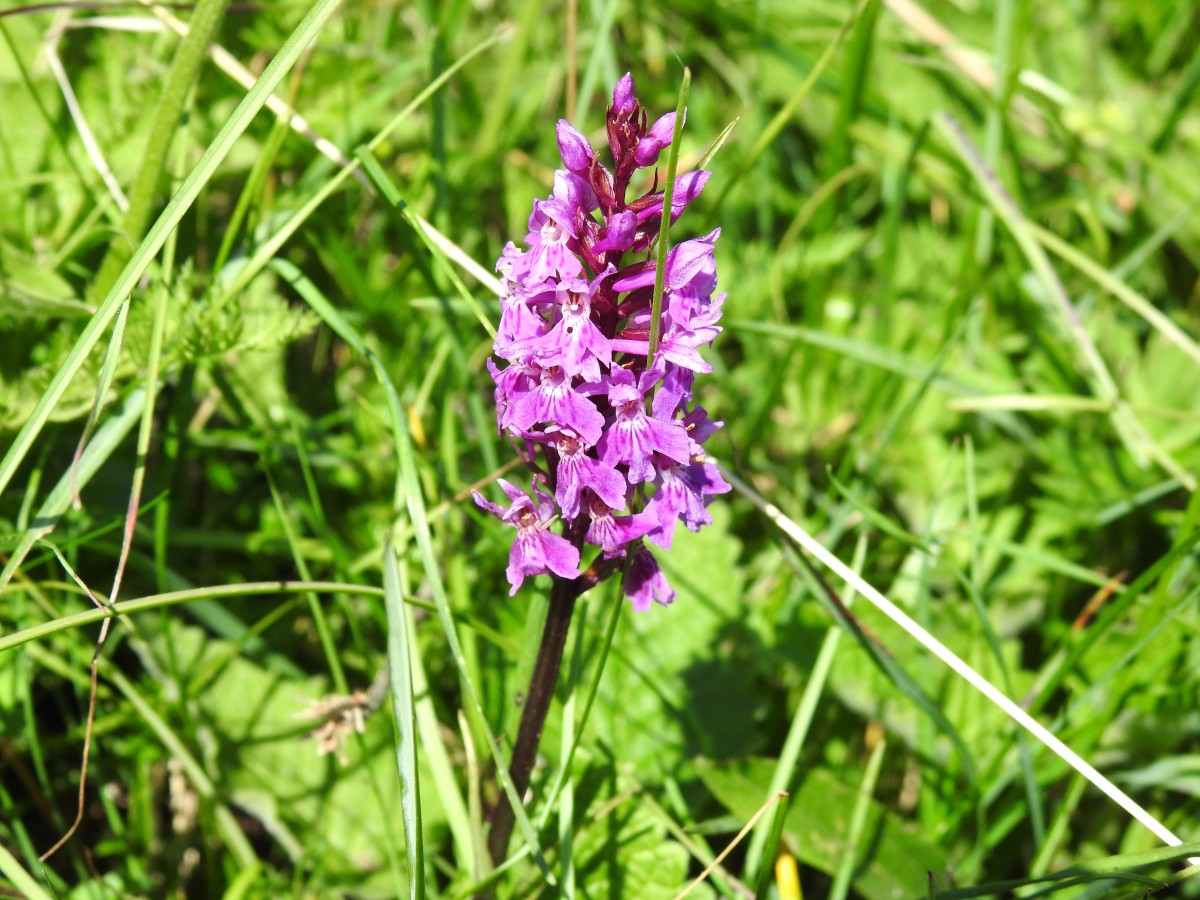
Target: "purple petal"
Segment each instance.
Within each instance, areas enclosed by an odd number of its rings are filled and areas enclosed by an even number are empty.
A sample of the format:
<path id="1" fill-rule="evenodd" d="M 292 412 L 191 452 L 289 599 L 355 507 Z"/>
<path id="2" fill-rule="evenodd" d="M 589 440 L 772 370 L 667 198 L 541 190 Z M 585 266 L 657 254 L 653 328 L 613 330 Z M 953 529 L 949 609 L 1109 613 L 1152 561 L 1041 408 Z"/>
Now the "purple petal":
<path id="1" fill-rule="evenodd" d="M 666 264 L 666 282 L 668 287 L 677 290 L 689 285 L 694 281 L 709 276 L 715 286 L 715 261 L 713 253 L 713 244 L 722 231 L 718 228 L 703 237 L 685 241 L 678 244 L 670 250 Z M 678 182 L 676 196 L 678 197 Z"/>
<path id="2" fill-rule="evenodd" d="M 630 73 L 626 73 L 616 84 L 613 91 L 613 112 L 619 115 L 631 112 L 635 104 L 634 92 L 635 88 L 634 81 Z"/>
<path id="3" fill-rule="evenodd" d="M 652 413 L 656 418 L 665 420 L 672 419 L 682 403 L 691 398 L 691 389 L 695 375 L 691 370 L 670 363 L 666 367 L 661 387 L 655 393 L 652 406 Z M 686 427 L 686 418 L 682 421 Z"/>
<path id="4" fill-rule="evenodd" d="M 525 345 L 541 337 L 547 331 L 546 322 L 529 307 L 524 298 L 519 295 L 501 298 L 501 317 L 493 347 L 496 355 L 506 359 L 515 359 L 523 354 Z"/>
<path id="5" fill-rule="evenodd" d="M 567 170 L 578 175 L 584 175 L 590 167 L 591 161 L 595 156 L 591 146 L 586 137 L 564 119 L 560 119 L 557 124 L 556 132 L 558 145 L 563 162 Z"/>
<path id="6" fill-rule="evenodd" d="M 553 497 L 539 487 L 540 480 L 544 476 L 536 475 L 531 479 L 531 486 L 537 499 L 537 511 L 539 520 L 542 525 L 547 525 L 552 521 L 557 511 L 557 507 Z"/>
<path id="7" fill-rule="evenodd" d="M 707 512 L 702 498 L 682 476 L 682 466 L 676 466 L 661 471 L 659 488 L 648 504 L 646 509 L 655 516 L 661 527 L 647 539 L 665 549 L 671 549 L 675 527 L 681 516 L 689 522 L 711 523 L 711 517 Z"/>
<path id="8" fill-rule="evenodd" d="M 559 455 L 557 474 L 556 498 L 566 519 L 573 521 L 580 512 L 583 488 L 589 488 L 610 507 L 620 509 L 625 505 L 626 485 L 624 477 L 614 468 L 587 454 L 583 443 L 569 431 L 562 431 L 555 442 Z"/>
<path id="9" fill-rule="evenodd" d="M 539 373 L 531 367 L 521 363 L 515 363 L 502 370 L 498 369 L 490 358 L 486 363 L 496 385 L 494 395 L 497 405 L 498 429 L 502 430 L 513 425 L 518 405 L 522 402 L 522 398 L 532 392 L 538 384 Z"/>
<path id="10" fill-rule="evenodd" d="M 544 530 L 540 535 L 548 569 L 563 578 L 577 578 L 580 574 L 579 564 L 580 558 L 579 550 L 563 537 Z"/>
<path id="11" fill-rule="evenodd" d="M 616 338 L 611 343 L 611 348 L 614 353 L 624 353 L 643 356 L 648 355 L 649 343 L 648 338 L 641 339 L 631 338 Z"/>
<path id="12" fill-rule="evenodd" d="M 659 522 L 653 515 L 645 511 L 632 516 L 614 516 L 613 511 L 602 502 L 593 498 L 588 511 L 592 521 L 584 539 L 593 545 L 601 547 L 605 558 L 624 557 L 628 543 L 643 537 L 659 528 Z"/>
<path id="13" fill-rule="evenodd" d="M 723 478 L 717 465 L 706 460 L 702 461 L 694 460 L 680 470 L 680 476 L 695 495 L 700 496 L 706 506 L 712 496 L 730 492 L 733 488 Z M 684 520 L 690 530 L 698 530 L 698 526 L 685 515 Z"/>
<path id="14" fill-rule="evenodd" d="M 488 501 L 479 491 L 472 491 L 472 496 L 476 505 L 492 514 L 492 515 L 502 520 L 507 510 L 498 504 Z"/>
<path id="15" fill-rule="evenodd" d="M 632 601 L 634 610 L 640 612 L 648 610 L 653 601 L 665 606 L 675 601 L 676 593 L 670 586 L 650 551 L 641 546 L 636 552 L 624 581 L 623 588 L 628 598 Z"/>
<path id="16" fill-rule="evenodd" d="M 659 350 L 663 358 L 679 366 L 696 372 L 705 373 L 712 373 L 712 366 L 706 362 L 696 349 L 690 345 L 690 341 L 686 333 L 676 332 L 669 332 L 660 343 Z"/>
<path id="17" fill-rule="evenodd" d="M 565 578 L 575 578 L 579 576 L 579 550 L 563 537 L 542 529 L 520 530 L 510 551 L 509 564 L 506 573 L 511 586 L 510 596 L 515 595 L 525 576 L 552 573 Z"/>
<path id="18" fill-rule="evenodd" d="M 501 488 L 509 499 L 511 504 L 515 504 L 523 501 L 528 503 L 529 499 L 524 490 L 514 485 L 503 478 L 498 478 L 497 483 Z"/>
<path id="19" fill-rule="evenodd" d="M 655 451 L 678 462 L 686 462 L 690 457 L 690 443 L 686 431 L 681 422 L 674 420 L 663 420 L 651 417 L 646 418 L 654 435 L 654 447 Z"/>
<path id="20" fill-rule="evenodd" d="M 572 430 L 578 434 L 590 445 L 595 445 L 600 437 L 604 422 L 604 417 L 590 400 L 575 391 L 571 384 L 571 378 L 556 367 L 541 371 L 539 383 L 527 392 L 519 395 L 510 402 L 510 424 L 523 430 L 531 428 L 538 423 L 552 423 Z"/>
<path id="21" fill-rule="evenodd" d="M 714 434 L 724 426 L 724 422 L 708 420 L 706 408 L 697 405 L 693 410 L 685 415 L 682 421 L 692 440 L 697 446 L 702 445 Z"/>
<path id="22" fill-rule="evenodd" d="M 619 293 L 654 285 L 656 266 L 654 260 L 646 260 L 626 267 L 620 270 L 619 277 L 612 285 L 613 289 Z"/>
<path id="23" fill-rule="evenodd" d="M 601 500 L 614 509 L 621 509 L 625 503 L 627 484 L 624 477 L 615 469 L 589 457 L 585 457 L 585 464 L 583 468 L 582 480 Z"/>
<path id="24" fill-rule="evenodd" d="M 691 202 L 699 196 L 712 174 L 705 170 L 695 170 L 679 176 L 676 180 L 672 196 L 672 214 L 671 219 L 672 225 Z"/>
<path id="25" fill-rule="evenodd" d="M 575 213 L 581 210 L 585 213 L 598 209 L 598 202 L 595 193 L 586 179 L 578 175 L 561 169 L 555 171 L 554 184 L 552 195 L 555 199 L 562 201 Z"/>
<path id="26" fill-rule="evenodd" d="M 634 241 L 638 225 L 637 216 L 632 212 L 626 210 L 616 213 L 608 219 L 607 227 L 604 238 L 593 246 L 593 250 L 598 252 L 605 251 L 623 251 L 629 249 Z"/>

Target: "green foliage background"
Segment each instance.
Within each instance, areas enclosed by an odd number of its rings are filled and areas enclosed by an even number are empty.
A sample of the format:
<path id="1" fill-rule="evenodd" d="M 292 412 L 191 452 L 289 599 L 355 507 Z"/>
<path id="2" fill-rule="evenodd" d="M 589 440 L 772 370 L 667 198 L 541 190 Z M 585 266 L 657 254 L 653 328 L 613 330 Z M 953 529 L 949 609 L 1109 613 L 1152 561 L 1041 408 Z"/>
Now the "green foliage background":
<path id="1" fill-rule="evenodd" d="M 393 540 L 420 665 L 415 699 L 425 891 L 456 898 L 481 889 L 483 814 L 498 792 L 487 736 L 513 739 L 545 609 L 545 578 L 509 600 L 503 574 L 510 534 L 468 501 L 514 454 L 495 430 L 486 361 L 496 309 L 488 288 L 427 240 L 424 221 L 486 270 L 548 189 L 557 160 L 553 126 L 575 96 L 574 122 L 599 145 L 609 87 L 627 69 L 652 115 L 673 108 L 684 64 L 693 72 L 681 172 L 735 119 L 706 192 L 679 222 L 674 240 L 722 227 L 717 256 L 727 318 L 699 399 L 727 428 L 709 444 L 715 456 L 1037 716 L 1185 841 L 1200 839 L 1200 624 L 1196 480 L 1200 467 L 1200 51 L 1200 13 L 1192 2 L 961 0 L 769 3 L 378 2 L 338 8 L 276 90 L 319 134 L 368 167 L 350 178 L 270 110 L 258 113 L 177 217 L 98 348 L 71 355 L 87 323 L 99 321 L 121 269 L 247 92 L 186 44 L 139 6 L 5 8 L 0 25 L 0 451 L 0 876 L 0 887 L 68 896 L 397 896 L 410 893 L 391 705 L 375 708 L 337 754 L 319 756 L 304 712 L 317 697 L 368 689 L 386 661 L 385 546 Z M 693 895 L 796 897 L 771 865 L 797 861 L 805 896 L 1133 896 L 1173 878 L 1179 897 L 1200 892 L 1153 852 L 1160 842 L 859 598 L 848 629 L 821 585 L 769 519 L 737 492 L 713 504 L 714 524 L 661 556 L 679 602 L 635 616 L 607 583 L 581 599 L 527 807 L 553 887 L 516 834 L 513 863 L 490 882 L 498 896 L 676 897 L 784 783 L 791 795 L 778 844 L 767 837 L 774 808 Z M 215 42 L 258 74 L 311 10 L 302 2 L 202 3 L 179 16 L 214 15 Z M 103 651 L 80 831 L 44 865 L 36 861 L 74 820 L 97 625 L 69 619 L 110 594 L 130 528 L 119 598 L 139 610 L 114 623 Z M 45 62 L 53 45 L 104 160 L 125 193 L 148 180 L 147 220 L 123 214 Z M 463 650 L 458 668 L 438 609 L 443 592 Z M 38 399 L 78 363 L 47 415 Z M 423 558 L 417 538 L 427 513 L 433 554 Z M 421 92 L 475 50 L 431 95 Z"/>

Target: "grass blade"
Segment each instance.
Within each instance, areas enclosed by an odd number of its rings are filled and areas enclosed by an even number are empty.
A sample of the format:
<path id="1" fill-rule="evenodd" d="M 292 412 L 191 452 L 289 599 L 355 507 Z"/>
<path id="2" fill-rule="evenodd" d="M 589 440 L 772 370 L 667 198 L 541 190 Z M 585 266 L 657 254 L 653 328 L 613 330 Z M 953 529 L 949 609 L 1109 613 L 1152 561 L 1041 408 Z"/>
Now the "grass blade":
<path id="1" fill-rule="evenodd" d="M 1035 239 L 1027 221 L 995 174 L 986 164 L 958 122 L 952 117 L 944 113 L 934 117 L 934 121 L 979 185 L 992 208 L 1008 229 L 1041 282 L 1051 306 L 1058 312 L 1067 337 L 1073 342 L 1087 370 L 1087 379 L 1096 396 L 1107 405 L 1113 428 L 1132 457 L 1142 466 L 1151 458 L 1192 491 L 1196 490 L 1197 480 L 1152 440 L 1120 396 L 1118 387 L 1042 247 Z"/>
<path id="2" fill-rule="evenodd" d="M 23 868 L 18 860 L 10 854 L 3 844 L 0 844 L 0 871 L 18 892 L 18 896 L 24 897 L 28 900 L 52 900 L 52 898 L 30 874 Z"/>
<path id="3" fill-rule="evenodd" d="M 775 869 L 775 862 L 779 855 L 779 850 L 790 804 L 790 794 L 781 794 L 778 800 L 760 857 L 759 869 L 754 890 L 754 897 L 766 897 L 771 876 Z"/>
<path id="4" fill-rule="evenodd" d="M 678 95 L 671 145 L 669 151 L 664 196 L 656 254 L 656 267 L 651 309 L 650 330 L 647 357 L 647 367 L 652 366 L 661 336 L 663 295 L 665 284 L 665 261 L 670 243 L 669 234 L 671 223 L 680 140 L 686 116 L 686 100 L 691 81 L 691 70 L 685 67 Z"/>
<path id="5" fill-rule="evenodd" d="M 172 591 L 113 603 L 109 609 L 90 608 L 77 613 L 67 615 L 0 637 L 0 653 L 28 643 L 68 630 L 97 622 L 109 616 L 120 616 L 197 601 L 312 592 L 342 593 L 383 596 L 382 589 L 372 586 L 338 582 L 271 581 L 263 582 L 232 584 Z"/>
<path id="6" fill-rule="evenodd" d="M 89 482 L 103 464 L 115 451 L 132 429 L 139 416 L 145 401 L 145 388 L 139 388 L 128 396 L 119 414 L 104 423 L 89 443 L 76 464 L 71 465 L 45 499 L 0 572 L 0 591 L 8 584 L 38 539 L 53 530 L 59 519 L 69 508 L 73 496 Z"/>
<path id="7" fill-rule="evenodd" d="M 1200 365 L 1200 346 L 1167 316 L 1159 310 L 1145 297 L 1131 288 L 1119 277 L 1053 233 L 1032 222 L 1027 222 L 1026 226 L 1032 235 L 1040 244 L 1088 277 L 1099 287 L 1115 297 L 1194 361 Z M 1185 220 L 1195 214 L 1195 207 L 1185 210 Z"/>
<path id="8" fill-rule="evenodd" d="M 241 101 L 161 214 L 120 274 L 93 316 L 0 462 L 0 496 L 4 491 L 48 420 L 51 413 L 123 302 L 165 242 L 169 234 L 179 223 L 230 150 L 264 104 L 267 98 L 316 37 L 339 4 L 339 0 L 317 0 L 264 71 L 255 86 Z"/>
<path id="9" fill-rule="evenodd" d="M 409 871 L 409 897 L 413 900 L 422 900 L 425 896 L 424 858 L 419 779 L 417 760 L 417 733 L 410 657 L 412 644 L 409 632 L 408 614 L 402 597 L 396 554 L 390 543 L 385 544 L 383 564 L 384 582 L 384 601 L 388 623 L 388 662 L 392 702 L 396 721 L 397 737 L 396 759 L 401 788 L 401 809 Z"/>
<path id="10" fill-rule="evenodd" d="M 721 467 L 722 475 L 781 530 L 859 592 L 930 652 L 1079 773 L 1167 845 L 1176 846 L 1182 842 L 1175 834 L 1032 717 L 871 585 L 857 575 L 798 525 L 726 468 Z"/>
<path id="11" fill-rule="evenodd" d="M 830 900 L 844 900 L 850 888 L 858 859 L 861 853 L 868 812 L 881 769 L 886 742 L 879 727 L 871 724 L 870 729 L 879 732 L 863 774 L 845 842 L 845 849 L 829 893 Z"/>

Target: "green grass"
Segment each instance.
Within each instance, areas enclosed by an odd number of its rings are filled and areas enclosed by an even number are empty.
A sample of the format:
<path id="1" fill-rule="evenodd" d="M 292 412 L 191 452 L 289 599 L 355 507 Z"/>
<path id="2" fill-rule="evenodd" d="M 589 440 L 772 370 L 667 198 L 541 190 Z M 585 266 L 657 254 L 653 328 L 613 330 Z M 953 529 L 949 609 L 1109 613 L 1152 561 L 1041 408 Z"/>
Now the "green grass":
<path id="1" fill-rule="evenodd" d="M 579 3 L 571 36 L 567 3 L 244 3 L 205 1 L 172 14 L 214 29 L 217 43 L 261 79 L 248 91 L 178 34 L 139 27 L 158 20 L 144 7 L 0 10 L 0 889 L 33 897 L 198 896 L 673 897 L 707 871 L 691 896 L 796 897 L 775 874 L 798 862 L 804 897 L 1200 896 L 1185 859 L 1200 854 L 1200 86 L 1194 3 L 1034 3 L 1024 0 L 767 3 Z M 747 489 L 716 500 L 713 525 L 661 555 L 679 602 L 636 616 L 609 582 L 580 598 L 530 794 L 503 867 L 488 865 L 486 814 L 500 792 L 547 606 L 548 579 L 534 579 L 513 599 L 503 576 L 510 535 L 468 499 L 514 459 L 495 427 L 487 360 L 497 313 L 490 272 L 504 241 L 522 238 L 531 200 L 546 195 L 557 159 L 553 125 L 576 95 L 575 122 L 599 144 L 608 88 L 629 69 L 651 114 L 675 108 L 686 66 L 691 74 L 678 171 L 690 170 L 737 120 L 711 159 L 712 182 L 671 234 L 672 243 L 722 227 L 716 255 L 728 316 L 699 399 L 727 427 L 708 446 Z M 873 586 L 1132 798 L 1176 849 L 1068 766 L 873 604 Z M 839 576 L 809 561 L 754 493 L 850 566 Z M 40 863 L 75 820 L 85 742 L 90 753 L 79 831 Z M 44 53 L 53 44 L 83 119 L 74 117 Z M 342 702 L 320 745 L 306 712 Z M 302 114 L 312 134 L 288 126 L 280 102 Z M 103 626 L 90 731 L 93 654 Z"/>

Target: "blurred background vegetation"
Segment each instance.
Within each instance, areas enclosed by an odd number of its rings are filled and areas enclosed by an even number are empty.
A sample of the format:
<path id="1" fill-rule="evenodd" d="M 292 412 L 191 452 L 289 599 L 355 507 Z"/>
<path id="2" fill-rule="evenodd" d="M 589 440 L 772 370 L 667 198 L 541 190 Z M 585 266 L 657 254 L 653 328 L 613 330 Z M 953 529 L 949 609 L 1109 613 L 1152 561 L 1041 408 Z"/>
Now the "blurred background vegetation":
<path id="1" fill-rule="evenodd" d="M 735 119 L 706 191 L 677 226 L 675 239 L 723 228 L 716 254 L 727 319 L 698 398 L 727 428 L 708 445 L 717 457 L 1043 721 L 1186 841 L 1200 838 L 1200 624 L 1196 480 L 1200 467 L 1200 105 L 1200 12 L 1190 0 L 923 0 L 767 2 L 357 2 L 337 8 L 274 92 L 312 126 L 307 135 L 265 108 L 236 141 L 218 137 L 244 96 L 228 60 L 258 75 L 311 10 L 302 2 L 203 3 L 195 5 L 72 3 L 4 7 L 0 32 L 0 449 L 7 449 L 0 510 L 0 873 L 21 892 L 20 869 L 58 896 L 394 897 L 409 892 L 391 706 L 377 696 L 388 631 L 380 590 L 389 535 L 416 630 L 425 888 L 432 896 L 464 897 L 483 879 L 481 816 L 497 791 L 486 735 L 513 736 L 545 607 L 545 578 L 509 600 L 503 574 L 510 534 L 464 498 L 514 457 L 495 429 L 487 360 L 495 298 L 445 247 L 489 270 L 505 241 L 522 239 L 531 200 L 547 194 L 558 159 L 553 124 L 566 114 L 599 146 L 610 85 L 629 70 L 651 115 L 673 108 L 684 64 L 693 72 L 681 172 Z M 764 829 L 740 843 L 694 895 L 797 897 L 787 872 L 795 864 L 806 897 L 909 897 L 1081 868 L 1078 883 L 1033 886 L 1071 896 L 1139 896 L 1127 874 L 1161 843 L 860 599 L 851 628 L 769 519 L 737 492 L 713 503 L 714 524 L 660 556 L 680 600 L 640 616 L 620 609 L 610 651 L 606 632 L 620 598 L 609 583 L 582 598 L 528 806 L 556 889 L 526 853 L 494 882 L 499 896 L 676 897 L 783 783 L 792 795 L 776 852 Z M 44 865 L 36 861 L 74 821 L 98 626 L 67 619 L 111 594 L 120 571 L 119 600 L 146 603 L 114 624 L 102 652 L 80 830 Z M 121 270 L 213 140 L 226 151 L 138 269 L 127 309 L 114 319 Z M 214 62 L 163 23 L 174 15 L 210 33 L 229 58 Z M 443 589 L 463 647 L 459 668 L 435 609 Z M 432 556 L 422 559 L 410 515 L 415 497 L 430 519 Z M 320 716 L 325 695 L 346 698 L 365 723 Z M 315 133 L 364 167 L 351 178 L 313 143 Z M 574 741 L 569 779 L 548 808 L 547 796 Z M 56 377 L 70 376 L 49 413 L 36 406 Z M 315 584 L 286 592 L 237 587 L 282 580 Z M 1174 871 L 1162 861 L 1140 870 L 1157 885 Z M 102 324 L 90 354 L 71 349 Z"/>

